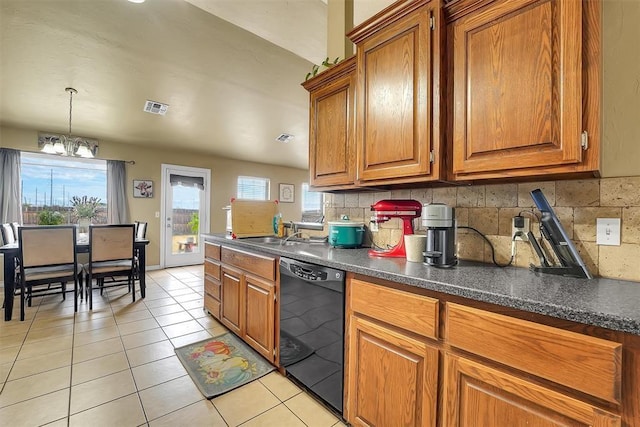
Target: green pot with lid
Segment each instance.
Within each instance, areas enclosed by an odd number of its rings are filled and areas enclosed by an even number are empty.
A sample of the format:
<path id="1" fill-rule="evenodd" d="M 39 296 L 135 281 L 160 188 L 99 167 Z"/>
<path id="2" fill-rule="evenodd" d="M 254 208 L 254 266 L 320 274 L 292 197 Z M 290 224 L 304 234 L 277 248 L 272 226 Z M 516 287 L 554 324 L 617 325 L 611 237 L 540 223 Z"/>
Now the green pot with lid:
<path id="1" fill-rule="evenodd" d="M 350 221 L 347 215 L 343 215 L 341 221 L 328 221 L 329 229 L 328 243 L 333 247 L 342 248 L 359 248 L 362 246 L 365 230 L 364 222 Z"/>

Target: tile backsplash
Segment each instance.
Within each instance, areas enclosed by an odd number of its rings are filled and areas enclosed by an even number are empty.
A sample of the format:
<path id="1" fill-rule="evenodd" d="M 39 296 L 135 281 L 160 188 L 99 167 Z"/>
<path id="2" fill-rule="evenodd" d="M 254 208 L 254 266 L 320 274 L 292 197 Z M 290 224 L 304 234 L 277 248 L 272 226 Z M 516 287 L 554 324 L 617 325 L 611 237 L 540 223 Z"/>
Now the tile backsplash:
<path id="1" fill-rule="evenodd" d="M 467 226 L 475 228 L 484 234 L 494 245 L 497 262 L 506 263 L 511 255 L 511 217 L 521 214 L 531 219 L 531 230 L 539 238 L 538 224 L 534 214 L 534 205 L 529 193 L 532 189 L 540 188 L 554 209 L 592 274 L 597 276 L 640 281 L 640 177 L 632 177 L 552 181 L 511 184 L 477 185 L 440 188 L 429 188 L 396 190 L 381 192 L 369 192 L 334 194 L 325 194 L 325 215 L 328 221 L 335 220 L 346 213 L 351 220 L 364 221 L 368 227 L 371 214 L 370 205 L 381 199 L 413 199 L 423 203 L 443 203 L 455 207 L 458 226 Z M 476 233 L 466 229 L 458 229 L 458 257 L 462 259 L 492 263 L 490 246 Z M 596 218 L 621 218 L 621 246 L 608 246 L 596 245 Z M 401 237 L 401 221 L 394 220 L 380 225 L 378 231 L 369 233 L 365 244 L 372 242 L 381 248 L 395 245 Z M 539 261 L 529 243 L 517 241 L 514 265 L 524 267 Z M 414 223 L 417 232 L 424 232 L 420 219 L 416 219 Z"/>

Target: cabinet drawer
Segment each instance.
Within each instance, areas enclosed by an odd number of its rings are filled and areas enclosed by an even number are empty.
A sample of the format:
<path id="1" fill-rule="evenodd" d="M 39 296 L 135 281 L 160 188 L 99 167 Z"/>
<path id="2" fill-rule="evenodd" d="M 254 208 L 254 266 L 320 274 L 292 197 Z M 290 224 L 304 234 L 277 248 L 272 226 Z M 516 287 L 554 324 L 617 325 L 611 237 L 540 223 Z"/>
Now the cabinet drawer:
<path id="1" fill-rule="evenodd" d="M 249 272 L 267 280 L 275 281 L 276 277 L 276 259 L 271 257 L 250 253 L 239 250 L 226 247 L 222 247 L 221 252 L 221 259 L 222 263 L 231 265 L 242 269 L 247 272 Z"/>
<path id="2" fill-rule="evenodd" d="M 204 300 L 204 306 L 207 311 L 213 316 L 217 319 L 220 320 L 220 302 L 209 295 L 205 293 Z"/>
<path id="3" fill-rule="evenodd" d="M 221 249 L 220 245 L 205 241 L 205 257 L 211 259 L 220 260 L 221 258 L 220 253 L 221 255 Z"/>
<path id="4" fill-rule="evenodd" d="M 220 264 L 211 261 L 207 259 L 205 259 L 204 265 L 205 279 L 207 275 L 212 277 L 218 280 L 220 280 L 221 277 Z"/>
<path id="5" fill-rule="evenodd" d="M 220 293 L 221 285 L 219 281 L 213 280 L 208 277 L 205 277 L 204 285 L 205 289 L 205 293 L 213 297 L 219 301 L 220 299 L 221 291 Z"/>
<path id="6" fill-rule="evenodd" d="M 620 402 L 621 390 L 621 344 L 485 311 L 448 302 L 447 307 L 446 328 L 447 340 L 453 346 L 586 393 L 613 402 Z"/>
<path id="7" fill-rule="evenodd" d="M 431 298 L 373 284 L 359 280 L 353 278 L 350 282 L 350 308 L 355 312 L 363 314 L 426 337 L 437 338 L 438 334 L 438 300 Z"/>

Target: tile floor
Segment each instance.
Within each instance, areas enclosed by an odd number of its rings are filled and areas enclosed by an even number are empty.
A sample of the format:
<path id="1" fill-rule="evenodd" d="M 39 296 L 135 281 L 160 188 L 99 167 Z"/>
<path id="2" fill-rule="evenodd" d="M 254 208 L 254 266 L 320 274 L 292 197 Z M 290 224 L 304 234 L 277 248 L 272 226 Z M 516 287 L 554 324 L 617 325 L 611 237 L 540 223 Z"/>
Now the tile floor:
<path id="1" fill-rule="evenodd" d="M 173 348 L 226 332 L 225 328 L 202 310 L 203 302 L 202 266 L 195 266 L 147 272 L 147 298 L 132 303 L 130 294 L 124 293 L 124 288 L 114 288 L 102 297 L 94 293 L 94 310 L 89 312 L 86 302 L 82 302 L 78 313 L 74 314 L 72 297 L 63 302 L 59 294 L 35 299 L 24 322 L 19 322 L 19 306 L 14 308 L 13 321 L 0 321 L 0 424 L 16 426 L 213 426 L 307 426 L 328 427 L 344 425 L 340 420 L 291 382 L 276 372 L 211 400 L 205 400 L 176 357 Z"/>

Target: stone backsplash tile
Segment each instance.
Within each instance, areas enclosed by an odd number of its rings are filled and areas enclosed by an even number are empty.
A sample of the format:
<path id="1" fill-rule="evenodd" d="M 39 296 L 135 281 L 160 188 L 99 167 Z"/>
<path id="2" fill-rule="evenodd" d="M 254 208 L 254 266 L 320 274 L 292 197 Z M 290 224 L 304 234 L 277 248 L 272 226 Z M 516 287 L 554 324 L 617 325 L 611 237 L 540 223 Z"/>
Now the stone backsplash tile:
<path id="1" fill-rule="evenodd" d="M 444 203 L 455 208 L 458 226 L 471 226 L 484 233 L 494 244 L 499 262 L 507 262 L 511 255 L 511 219 L 519 213 L 530 218 L 531 230 L 539 240 L 540 234 L 530 190 L 541 188 L 592 274 L 608 277 L 640 281 L 640 177 L 626 177 L 562 181 L 545 181 L 525 183 L 413 189 L 347 194 L 333 194 L 325 214 L 327 218 L 339 218 L 343 211 L 354 219 L 363 220 L 368 227 L 371 214 L 367 206 L 381 199 L 413 199 L 423 203 Z M 469 230 L 459 229 L 457 237 L 458 258 L 491 263 L 491 256 L 489 247 L 482 238 Z M 622 246 L 600 246 L 595 244 L 596 228 L 596 218 L 622 218 Z M 385 247 L 394 246 L 402 235 L 400 220 L 394 220 L 380 225 L 380 231 L 371 233 L 376 244 Z M 539 265 L 539 259 L 528 242 L 517 241 L 514 265 L 527 268 L 532 263 Z M 413 221 L 416 231 L 425 233 L 419 218 Z M 547 255 L 553 259 L 553 255 L 548 245 L 543 244 Z M 357 213 L 350 208 L 360 208 Z"/>

